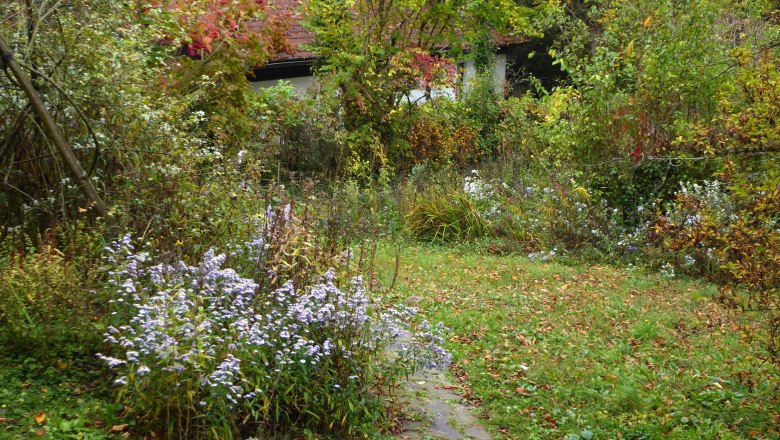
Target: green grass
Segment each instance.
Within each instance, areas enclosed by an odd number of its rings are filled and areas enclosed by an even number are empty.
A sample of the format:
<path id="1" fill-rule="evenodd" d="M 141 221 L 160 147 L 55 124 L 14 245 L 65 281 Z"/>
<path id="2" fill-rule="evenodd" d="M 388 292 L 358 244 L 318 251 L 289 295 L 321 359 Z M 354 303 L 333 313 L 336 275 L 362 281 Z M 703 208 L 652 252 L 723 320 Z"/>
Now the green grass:
<path id="1" fill-rule="evenodd" d="M 465 250 L 415 244 L 402 250 L 400 271 L 394 297 L 415 304 L 433 321 L 443 321 L 452 331 L 449 347 L 453 352 L 452 378 L 497 438 L 692 439 L 777 438 L 778 405 L 767 373 L 750 361 L 750 353 L 735 331 L 734 317 L 712 299 L 718 293 L 713 285 L 606 267 L 585 267 L 532 262 L 523 257 L 498 257 Z M 384 283 L 391 279 L 395 260 L 389 250 L 380 257 L 379 276 Z"/>
<path id="2" fill-rule="evenodd" d="M 97 359 L 86 359 L 77 364 L 72 361 L 55 361 L 49 366 L 33 359 L 16 359 L 0 356 L 0 439 L 92 439 L 119 438 L 114 434 L 108 433 L 111 428 L 120 424 L 113 415 L 122 412 L 122 405 L 113 404 L 111 393 L 111 385 L 105 381 Z"/>

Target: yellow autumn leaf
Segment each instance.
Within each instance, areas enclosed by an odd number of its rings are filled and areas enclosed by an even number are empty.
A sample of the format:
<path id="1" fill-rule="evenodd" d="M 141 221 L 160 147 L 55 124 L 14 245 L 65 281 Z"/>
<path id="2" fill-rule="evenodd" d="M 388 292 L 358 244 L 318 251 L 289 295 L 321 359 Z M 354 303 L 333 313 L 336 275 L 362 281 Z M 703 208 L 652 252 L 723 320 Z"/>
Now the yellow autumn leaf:
<path id="1" fill-rule="evenodd" d="M 110 433 L 119 433 L 124 431 L 128 429 L 129 425 L 127 424 L 119 424 L 111 427 L 109 430 Z"/>
<path id="2" fill-rule="evenodd" d="M 42 412 L 34 416 L 34 419 L 37 424 L 42 424 L 46 422 L 47 418 L 46 414 Z"/>

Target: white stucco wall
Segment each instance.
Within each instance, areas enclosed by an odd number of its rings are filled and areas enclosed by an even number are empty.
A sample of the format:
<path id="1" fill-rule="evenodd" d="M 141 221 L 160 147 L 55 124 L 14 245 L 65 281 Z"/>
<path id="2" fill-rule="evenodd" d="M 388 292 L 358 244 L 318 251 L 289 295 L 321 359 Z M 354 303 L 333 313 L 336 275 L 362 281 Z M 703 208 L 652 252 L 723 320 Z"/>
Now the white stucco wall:
<path id="1" fill-rule="evenodd" d="M 493 73 L 493 77 L 497 92 L 502 95 L 505 87 L 506 77 L 507 58 L 506 54 L 497 54 L 495 58 Z M 476 76 L 476 68 L 473 60 L 469 60 L 461 64 L 462 76 L 460 84 L 461 90 L 467 91 L 474 80 Z"/>
<path id="2" fill-rule="evenodd" d="M 315 81 L 314 76 L 304 76 L 302 77 L 294 77 L 282 79 L 282 80 L 291 83 L 299 95 L 303 95 L 309 87 L 313 85 Z M 279 84 L 280 80 L 268 80 L 252 82 L 251 85 L 252 89 L 256 91 L 265 88 L 273 87 Z"/>
<path id="3" fill-rule="evenodd" d="M 503 93 L 505 86 L 506 78 L 507 58 L 507 54 L 497 54 L 495 59 L 493 75 L 496 86 L 500 94 L 504 94 Z"/>
<path id="4" fill-rule="evenodd" d="M 435 98 L 436 97 L 448 97 L 453 99 L 456 97 L 456 93 L 455 88 L 449 87 L 447 88 L 436 88 L 431 90 L 431 96 Z M 409 92 L 408 96 L 410 101 L 415 102 L 423 102 L 425 99 L 425 90 L 416 89 Z"/>
<path id="5" fill-rule="evenodd" d="M 493 75 L 498 93 L 503 93 L 505 85 L 507 59 L 506 54 L 497 54 L 494 66 Z M 469 60 L 461 64 L 461 71 L 462 77 L 459 81 L 458 87 L 463 91 L 467 91 L 471 82 L 473 82 L 476 75 L 476 70 L 473 61 Z M 297 77 L 285 78 L 284 81 L 290 82 L 293 86 L 298 94 L 303 95 L 315 82 L 315 78 L 312 76 Z M 450 97 L 454 99 L 457 95 L 454 88 L 442 88 L 432 90 L 431 94 L 433 97 L 446 96 Z M 258 91 L 263 88 L 276 86 L 280 80 L 266 80 L 262 81 L 251 82 L 253 90 Z M 425 94 L 424 90 L 412 90 L 409 94 L 410 101 L 423 101 Z"/>

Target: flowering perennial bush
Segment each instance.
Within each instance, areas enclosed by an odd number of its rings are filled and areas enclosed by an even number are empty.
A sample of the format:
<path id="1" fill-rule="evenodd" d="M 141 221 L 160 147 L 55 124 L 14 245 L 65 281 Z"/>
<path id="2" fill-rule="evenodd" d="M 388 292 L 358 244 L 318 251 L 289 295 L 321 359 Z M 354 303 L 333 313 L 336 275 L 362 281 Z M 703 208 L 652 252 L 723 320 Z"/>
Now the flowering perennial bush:
<path id="1" fill-rule="evenodd" d="M 116 290 L 114 319 L 117 325 L 109 327 L 104 340 L 113 347 L 112 356 L 99 355 L 109 366 L 122 372 L 116 381 L 141 417 L 154 428 L 164 427 L 170 435 L 186 438 L 231 437 L 244 430 L 281 430 L 285 432 L 303 429 L 344 432 L 349 434 L 374 429 L 381 416 L 381 406 L 371 390 L 379 386 L 392 386 L 404 375 L 422 367 L 442 367 L 449 362 L 449 354 L 441 348 L 443 328 L 423 322 L 415 329 L 410 321 L 416 310 L 387 308 L 369 298 L 359 276 L 342 285 L 331 270 L 313 285 L 296 287 L 289 281 L 269 292 L 258 288 L 258 283 L 225 266 L 226 256 L 208 250 L 199 264 L 145 265 L 149 256 L 134 252 L 128 236 L 107 249 L 112 283 Z M 392 343 L 397 354 L 388 357 L 386 351 Z"/>

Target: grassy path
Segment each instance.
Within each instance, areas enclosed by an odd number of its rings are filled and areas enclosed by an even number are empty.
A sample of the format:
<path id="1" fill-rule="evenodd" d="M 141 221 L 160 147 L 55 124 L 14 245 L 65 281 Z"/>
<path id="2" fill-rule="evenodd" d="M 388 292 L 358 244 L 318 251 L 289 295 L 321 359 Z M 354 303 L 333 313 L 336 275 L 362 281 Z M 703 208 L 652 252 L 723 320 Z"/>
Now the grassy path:
<path id="1" fill-rule="evenodd" d="M 415 245 L 403 249 L 395 299 L 416 305 L 434 321 L 443 321 L 452 331 L 449 347 L 455 355 L 451 372 L 463 398 L 469 399 L 484 422 L 499 438 L 635 439 L 670 438 L 689 439 L 776 438 L 778 418 L 770 383 L 749 375 L 749 352 L 734 330 L 733 318 L 711 298 L 717 294 L 715 286 L 686 280 L 670 280 L 659 276 L 604 267 L 575 267 L 529 261 L 522 257 L 499 257 L 437 247 Z M 391 249 L 383 249 L 378 259 L 379 277 L 385 283 L 391 279 L 395 260 Z"/>

